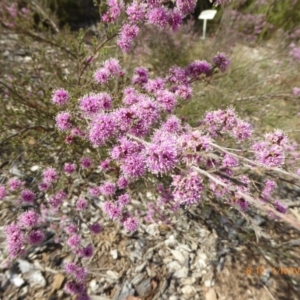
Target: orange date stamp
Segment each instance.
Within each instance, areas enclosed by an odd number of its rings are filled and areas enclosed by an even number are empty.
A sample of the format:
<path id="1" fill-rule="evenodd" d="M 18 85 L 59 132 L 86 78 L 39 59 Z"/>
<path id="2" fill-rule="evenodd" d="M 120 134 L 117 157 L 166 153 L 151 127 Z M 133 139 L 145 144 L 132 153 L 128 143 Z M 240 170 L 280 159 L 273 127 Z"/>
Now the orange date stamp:
<path id="1" fill-rule="evenodd" d="M 272 267 L 271 270 L 271 274 L 274 275 L 300 275 L 300 267 L 280 267 L 276 268 Z M 262 275 L 266 274 L 267 269 L 264 267 L 247 267 L 246 270 L 246 274 L 249 275 L 254 275 L 254 274 L 258 275 Z"/>

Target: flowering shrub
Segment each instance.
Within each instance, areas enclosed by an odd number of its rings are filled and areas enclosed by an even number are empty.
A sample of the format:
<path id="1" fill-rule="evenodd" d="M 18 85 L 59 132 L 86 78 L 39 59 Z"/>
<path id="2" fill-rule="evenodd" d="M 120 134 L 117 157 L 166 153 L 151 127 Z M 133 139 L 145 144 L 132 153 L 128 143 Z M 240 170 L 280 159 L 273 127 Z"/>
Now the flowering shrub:
<path id="1" fill-rule="evenodd" d="M 265 135 L 263 140 L 255 139 L 253 126 L 238 116 L 234 108 L 230 107 L 206 112 L 195 128 L 176 116 L 176 110 L 193 98 L 193 87 L 199 82 L 208 82 L 217 73 L 224 73 L 230 65 L 230 60 L 225 53 L 216 53 L 211 62 L 204 60 L 196 60 L 184 67 L 173 66 L 163 77 L 155 77 L 142 65 L 129 74 L 117 58 L 105 59 L 100 66 L 92 65 L 107 41 L 116 37 L 116 44 L 123 53 L 129 52 L 144 22 L 153 24 L 161 30 L 167 28 L 177 31 L 186 15 L 193 12 L 196 2 L 191 0 L 177 1 L 175 8 L 168 8 L 156 1 L 126 3 L 109 0 L 102 21 L 110 26 L 123 16 L 124 20 L 117 34 L 112 28 L 109 36 L 90 53 L 80 52 L 79 77 L 67 87 L 59 85 L 48 95 L 47 104 L 54 112 L 52 122 L 63 142 L 62 149 L 68 147 L 73 155 L 68 162 L 56 152 L 57 162 L 41 164 L 36 183 L 29 183 L 7 175 L 0 186 L 0 201 L 11 201 L 10 195 L 14 197 L 19 205 L 29 209 L 17 216 L 15 221 L 5 227 L 7 250 L 10 259 L 14 259 L 24 254 L 27 249 L 40 243 L 45 239 L 46 233 L 42 227 L 51 221 L 59 242 L 78 259 L 64 265 L 70 280 L 65 285 L 65 291 L 79 299 L 89 299 L 85 284 L 88 274 L 85 261 L 93 256 L 94 248 L 87 235 L 81 231 L 81 224 L 87 224 L 91 235 L 98 234 L 104 229 L 99 223 L 90 221 L 86 213 L 96 199 L 100 200 L 102 211 L 106 217 L 118 223 L 126 232 L 135 233 L 143 222 L 170 221 L 172 215 L 182 208 L 187 208 L 216 199 L 246 216 L 247 210 L 254 209 L 273 218 L 282 219 L 300 230 L 300 224 L 288 215 L 286 205 L 273 196 L 277 182 L 286 177 L 292 182 L 298 181 L 297 166 L 288 162 L 290 142 L 287 136 L 280 130 L 275 130 Z M 134 194 L 130 188 L 139 180 L 151 179 L 155 200 L 147 199 L 143 216 L 133 203 Z M 80 191 L 80 195 L 73 194 L 72 183 L 76 179 L 82 179 L 86 185 Z M 88 155 L 76 151 L 78 146 L 91 150 Z M 261 182 L 251 180 L 258 173 L 263 174 Z M 168 189 L 163 181 L 167 179 L 170 183 Z M 234 143 L 235 148 L 229 148 Z M 220 4 L 225 1 L 216 1 Z"/>

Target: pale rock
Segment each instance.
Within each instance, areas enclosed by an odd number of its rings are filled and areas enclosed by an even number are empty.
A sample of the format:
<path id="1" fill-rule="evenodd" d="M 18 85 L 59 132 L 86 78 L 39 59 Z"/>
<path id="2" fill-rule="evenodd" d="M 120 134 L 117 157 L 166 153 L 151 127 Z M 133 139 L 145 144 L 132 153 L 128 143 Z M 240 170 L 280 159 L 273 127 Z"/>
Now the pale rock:
<path id="1" fill-rule="evenodd" d="M 214 285 L 214 280 L 205 280 L 204 284 L 205 286 L 210 288 L 211 287 Z"/>
<path id="2" fill-rule="evenodd" d="M 137 285 L 144 279 L 145 275 L 142 273 L 137 274 L 132 280 L 131 283 L 133 286 Z"/>
<path id="3" fill-rule="evenodd" d="M 158 236 L 160 233 L 158 224 L 151 224 L 147 226 L 146 227 L 145 229 L 148 234 L 152 236 Z"/>
<path id="4" fill-rule="evenodd" d="M 33 172 L 37 171 L 37 170 L 41 168 L 37 165 L 33 165 L 35 166 L 32 166 L 30 170 Z"/>
<path id="5" fill-rule="evenodd" d="M 173 273 L 182 268 L 182 266 L 176 261 L 172 261 L 168 264 L 167 265 L 167 269 L 169 273 Z"/>
<path id="6" fill-rule="evenodd" d="M 24 274 L 25 279 L 30 283 L 30 286 L 40 286 L 45 287 L 46 285 L 46 281 L 40 270 L 33 270 Z"/>
<path id="7" fill-rule="evenodd" d="M 182 293 L 190 299 L 191 298 L 196 294 L 196 291 L 194 287 L 190 285 L 187 285 L 182 288 L 181 289 Z"/>
<path id="8" fill-rule="evenodd" d="M 151 292 L 151 278 L 146 278 L 148 279 L 143 280 L 140 284 L 135 287 L 136 290 L 139 295 L 143 297 L 147 295 Z"/>
<path id="9" fill-rule="evenodd" d="M 98 289 L 99 289 L 99 285 L 95 279 L 93 279 L 89 284 L 89 286 L 91 290 L 92 293 L 97 293 Z"/>
<path id="10" fill-rule="evenodd" d="M 196 278 L 194 277 L 187 277 L 189 278 L 185 278 L 181 279 L 181 285 L 192 285 L 196 282 Z"/>
<path id="11" fill-rule="evenodd" d="M 28 272 L 34 269 L 35 267 L 35 266 L 27 261 L 22 259 L 18 259 L 17 262 L 18 260 L 18 265 L 20 270 L 23 274 Z"/>
<path id="12" fill-rule="evenodd" d="M 17 287 L 21 287 L 25 282 L 23 278 L 20 278 L 22 277 L 18 274 L 14 274 L 9 278 L 11 282 L 11 283 Z"/>
<path id="13" fill-rule="evenodd" d="M 173 277 L 178 278 L 183 278 L 188 276 L 188 268 L 186 267 L 182 267 L 182 268 L 176 271 L 173 275 Z"/>
<path id="14" fill-rule="evenodd" d="M 217 300 L 217 296 L 215 290 L 211 288 L 210 288 L 206 294 L 205 295 L 205 300 Z"/>
<path id="15" fill-rule="evenodd" d="M 118 280 L 120 276 L 118 273 L 110 270 L 109 269 L 106 273 L 109 278 L 114 282 Z"/>
<path id="16" fill-rule="evenodd" d="M 111 257 L 112 255 L 113 259 L 117 259 L 118 257 L 118 253 L 117 249 L 114 249 L 110 251 Z"/>
<path id="17" fill-rule="evenodd" d="M 147 263 L 145 262 L 140 265 L 136 267 L 135 272 L 138 273 L 142 272 L 145 267 Z"/>
<path id="18" fill-rule="evenodd" d="M 179 251 L 175 250 L 171 250 L 171 252 L 175 259 L 181 263 L 183 266 L 185 263 L 186 259 L 184 255 Z"/>
<path id="19" fill-rule="evenodd" d="M 168 239 L 164 242 L 166 245 L 167 246 L 171 248 L 177 247 L 176 246 L 178 243 L 174 236 L 175 235 L 170 235 Z"/>

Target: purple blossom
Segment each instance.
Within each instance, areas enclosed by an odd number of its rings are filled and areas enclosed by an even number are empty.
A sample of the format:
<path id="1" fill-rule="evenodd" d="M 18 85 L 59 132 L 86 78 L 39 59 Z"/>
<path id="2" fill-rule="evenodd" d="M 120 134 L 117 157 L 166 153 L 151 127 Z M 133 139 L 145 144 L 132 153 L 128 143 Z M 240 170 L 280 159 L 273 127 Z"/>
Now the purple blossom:
<path id="1" fill-rule="evenodd" d="M 112 195 L 115 193 L 116 189 L 116 187 L 114 183 L 110 182 L 106 182 L 100 187 L 102 194 L 107 196 Z"/>
<path id="2" fill-rule="evenodd" d="M 72 274 L 76 273 L 77 269 L 77 265 L 73 262 L 67 262 L 67 264 L 66 262 L 64 266 L 66 273 L 67 273 L 71 275 L 74 275 Z"/>
<path id="3" fill-rule="evenodd" d="M 265 182 L 265 186 L 262 192 L 262 196 L 266 199 L 269 199 L 271 194 L 275 188 L 276 187 L 276 183 L 274 181 L 270 180 L 266 180 Z"/>
<path id="4" fill-rule="evenodd" d="M 286 147 L 288 144 L 288 138 L 282 131 L 277 129 L 276 131 L 275 129 L 273 133 L 267 133 L 265 136 L 266 140 L 267 140 L 273 144 L 280 145 L 278 146 Z"/>
<path id="5" fill-rule="evenodd" d="M 117 44 L 121 49 L 124 52 L 128 52 L 131 48 L 133 41 L 137 36 L 140 30 L 138 26 L 136 25 L 125 24 L 121 29 L 117 42 Z"/>
<path id="6" fill-rule="evenodd" d="M 150 79 L 144 86 L 147 92 L 156 94 L 155 93 L 160 90 L 163 90 L 165 85 L 165 80 L 162 78 L 159 77 L 155 79 Z"/>
<path id="7" fill-rule="evenodd" d="M 168 74 L 167 79 L 170 83 L 177 84 L 184 84 L 184 85 L 188 84 L 188 80 L 187 75 L 185 70 L 177 66 L 173 66 L 169 71 L 169 76 Z"/>
<path id="8" fill-rule="evenodd" d="M 3 200 L 5 198 L 6 194 L 6 189 L 4 185 L 0 185 L 0 200 Z"/>
<path id="9" fill-rule="evenodd" d="M 157 97 L 156 99 L 159 103 L 163 109 L 170 113 L 172 112 L 172 111 L 175 107 L 177 100 L 176 102 L 176 98 L 174 94 L 166 90 L 162 90 L 157 92 Z"/>
<path id="10" fill-rule="evenodd" d="M 34 230 L 30 232 L 28 236 L 28 242 L 32 245 L 36 245 L 40 243 L 44 240 L 45 236 L 43 232 L 40 230 Z"/>
<path id="11" fill-rule="evenodd" d="M 211 72 L 211 66 L 207 61 L 203 60 L 204 61 L 197 60 L 193 62 L 186 68 L 186 74 L 189 76 L 193 77 L 197 77 L 202 74 L 207 75 L 209 75 Z"/>
<path id="12" fill-rule="evenodd" d="M 224 53 L 218 53 L 213 59 L 213 64 L 221 70 L 221 72 L 225 72 L 227 69 L 230 63 L 229 59 L 228 59 Z"/>
<path id="13" fill-rule="evenodd" d="M 124 94 L 123 103 L 127 105 L 131 105 L 135 103 L 139 100 L 138 93 L 133 87 L 126 87 L 123 91 Z"/>
<path id="14" fill-rule="evenodd" d="M 239 198 L 236 202 L 236 204 L 240 207 L 242 211 L 246 211 L 248 208 L 250 204 L 245 199 L 241 198 Z"/>
<path id="15" fill-rule="evenodd" d="M 104 65 L 104 67 L 108 72 L 110 76 L 121 75 L 125 74 L 124 73 L 121 68 L 119 61 L 116 59 L 111 58 L 111 59 L 106 60 L 103 65 Z"/>
<path id="16" fill-rule="evenodd" d="M 62 105 L 66 103 L 69 99 L 69 95 L 67 91 L 63 89 L 60 89 L 56 90 L 53 94 L 52 99 L 53 103 L 54 103 L 58 105 Z"/>
<path id="17" fill-rule="evenodd" d="M 79 198 L 76 203 L 76 209 L 80 211 L 86 209 L 87 207 L 87 201 L 85 199 L 81 198 Z"/>
<path id="18" fill-rule="evenodd" d="M 115 131 L 115 123 L 112 117 L 114 115 L 104 114 L 98 114 L 92 122 L 91 126 L 89 130 L 89 139 L 91 143 L 92 143 L 94 147 L 101 146 L 110 138 L 111 138 Z"/>
<path id="19" fill-rule="evenodd" d="M 225 155 L 222 161 L 222 167 L 228 168 L 237 167 L 238 165 L 238 160 L 234 157 L 228 154 L 225 154 Z"/>
<path id="20" fill-rule="evenodd" d="M 28 227 L 33 227 L 37 225 L 39 220 L 39 215 L 34 211 L 28 211 L 23 213 L 19 216 L 19 220 L 18 224 L 21 226 Z"/>
<path id="21" fill-rule="evenodd" d="M 77 282 L 73 281 L 70 281 L 65 284 L 64 289 L 68 294 L 74 295 L 78 295 L 82 294 L 85 290 L 84 284 L 82 283 Z"/>
<path id="22" fill-rule="evenodd" d="M 81 128 L 75 127 L 71 130 L 71 134 L 74 136 L 78 136 L 83 138 L 87 135 L 80 129 Z"/>
<path id="23" fill-rule="evenodd" d="M 134 1 L 130 4 L 129 4 L 126 10 L 126 13 L 130 22 L 135 23 L 139 22 L 144 20 L 146 12 L 146 4 L 142 3 L 138 3 L 137 1 Z"/>
<path id="24" fill-rule="evenodd" d="M 294 87 L 293 90 L 293 94 L 296 96 L 300 96 L 300 88 L 296 87 Z"/>
<path id="25" fill-rule="evenodd" d="M 187 100 L 191 98 L 192 94 L 192 90 L 190 86 L 186 85 L 180 85 L 175 88 L 175 95 L 180 98 L 184 100 Z"/>
<path id="26" fill-rule="evenodd" d="M 180 119 L 176 116 L 174 115 L 170 115 L 172 116 L 169 116 L 165 122 L 166 123 L 163 123 L 161 128 L 162 128 L 163 131 L 166 131 L 170 133 L 175 133 L 179 131 L 181 127 L 181 123 Z"/>
<path id="27" fill-rule="evenodd" d="M 202 178 L 200 176 L 197 172 L 191 172 L 187 175 L 186 176 L 176 175 L 172 175 L 173 181 L 170 185 L 175 186 L 175 188 L 173 192 L 174 200 L 179 203 L 185 205 L 191 205 L 199 202 L 203 188 Z"/>
<path id="28" fill-rule="evenodd" d="M 87 157 L 83 157 L 82 159 L 81 157 L 81 163 L 80 161 L 82 168 L 83 168 L 87 169 L 91 167 L 93 163 L 92 159 L 91 159 Z"/>
<path id="29" fill-rule="evenodd" d="M 89 246 L 83 247 L 80 251 L 80 255 L 85 258 L 88 258 L 93 256 L 93 249 L 92 245 L 87 245 Z"/>
<path id="30" fill-rule="evenodd" d="M 74 249 L 78 248 L 79 244 L 80 246 L 81 239 L 79 235 L 73 234 L 75 235 L 73 235 L 70 237 L 69 238 L 67 241 L 67 243 L 70 247 Z"/>
<path id="31" fill-rule="evenodd" d="M 49 200 L 49 205 L 50 203 L 51 207 L 55 209 L 59 207 L 66 198 L 67 196 L 67 194 L 62 191 L 60 191 L 55 194 L 56 195 L 51 196 Z"/>
<path id="32" fill-rule="evenodd" d="M 274 202 L 275 209 L 279 212 L 285 214 L 287 210 L 287 207 L 281 202 L 277 200 Z"/>
<path id="33" fill-rule="evenodd" d="M 66 234 L 67 233 L 70 235 L 76 233 L 78 229 L 77 226 L 78 225 L 76 225 L 72 223 L 72 224 L 69 225 L 65 227 Z"/>
<path id="34" fill-rule="evenodd" d="M 122 176 L 118 179 L 117 184 L 119 189 L 123 189 L 127 187 L 128 185 L 128 180 L 123 176 Z"/>
<path id="35" fill-rule="evenodd" d="M 138 218 L 134 217 L 128 217 L 123 223 L 123 225 L 126 231 L 130 232 L 134 233 L 133 232 L 137 231 L 139 226 L 139 222 Z"/>
<path id="36" fill-rule="evenodd" d="M 13 223 L 14 224 L 9 225 L 5 227 L 6 241 L 8 252 L 11 258 L 15 258 L 23 252 L 23 248 L 25 240 L 24 234 L 22 233 L 21 228 L 17 225 Z"/>
<path id="37" fill-rule="evenodd" d="M 119 207 L 115 204 L 109 201 L 105 201 L 103 205 L 103 210 L 108 216 L 110 218 L 114 220 L 116 220 L 120 218 L 122 211 L 120 207 Z"/>
<path id="38" fill-rule="evenodd" d="M 94 78 L 96 82 L 103 85 L 107 84 L 110 78 L 110 74 L 108 70 L 105 68 L 100 68 L 99 70 L 98 68 L 94 74 Z"/>
<path id="39" fill-rule="evenodd" d="M 174 32 L 175 32 L 179 29 L 183 22 L 183 20 L 181 12 L 177 9 L 174 9 L 168 12 L 168 18 L 167 16 L 168 23 L 171 27 Z"/>
<path id="40" fill-rule="evenodd" d="M 56 180 L 57 180 L 58 176 L 57 172 L 54 168 L 50 167 L 51 168 L 47 168 L 43 173 L 43 180 L 45 183 L 49 183 L 50 184 Z"/>
<path id="41" fill-rule="evenodd" d="M 232 136 L 237 139 L 237 140 L 242 141 L 250 137 L 253 131 L 253 127 L 249 123 L 242 121 L 239 118 L 236 126 L 233 127 L 232 132 Z"/>
<path id="42" fill-rule="evenodd" d="M 138 84 L 139 85 L 143 85 L 147 83 L 148 81 L 148 72 L 146 68 L 142 67 L 139 67 L 134 70 L 134 75 L 132 79 L 132 84 L 134 85 Z"/>
<path id="43" fill-rule="evenodd" d="M 41 182 L 38 187 L 39 187 L 39 190 L 42 191 L 47 191 L 49 189 L 50 185 L 50 184 L 45 182 Z"/>
<path id="44" fill-rule="evenodd" d="M 188 14 L 193 12 L 195 8 L 197 1 L 195 0 L 177 0 L 176 3 L 176 5 L 178 9 L 184 18 L 187 14 Z"/>
<path id="45" fill-rule="evenodd" d="M 154 174 L 163 173 L 167 173 L 174 169 L 178 161 L 178 157 L 179 153 L 177 149 L 176 144 L 169 142 L 157 144 L 154 143 L 147 146 L 145 150 L 146 162 L 148 168 L 150 172 Z"/>
<path id="46" fill-rule="evenodd" d="M 8 182 L 9 189 L 13 191 L 16 191 L 20 189 L 24 184 L 22 181 L 16 178 L 11 178 Z"/>
<path id="47" fill-rule="evenodd" d="M 130 196 L 127 194 L 122 194 L 124 195 L 120 195 L 118 198 L 118 205 L 123 208 L 124 207 L 128 205 L 130 201 Z"/>
<path id="48" fill-rule="evenodd" d="M 102 232 L 102 226 L 98 223 L 94 223 L 90 225 L 89 228 L 91 232 L 91 233 L 96 234 L 100 234 L 98 233 Z"/>
<path id="49" fill-rule="evenodd" d="M 153 24 L 161 28 L 164 28 L 168 23 L 168 16 L 166 8 L 162 7 L 157 7 L 150 10 L 147 15 L 148 23 Z"/>
<path id="50" fill-rule="evenodd" d="M 62 112 L 58 114 L 57 113 L 56 120 L 56 125 L 60 131 L 65 131 L 71 128 L 72 124 L 71 126 L 70 120 L 71 116 L 69 112 Z"/>
<path id="51" fill-rule="evenodd" d="M 108 159 L 106 159 L 100 163 L 100 168 L 104 171 L 105 171 L 109 170 L 110 166 L 110 164 L 111 160 L 107 158 Z"/>
<path id="52" fill-rule="evenodd" d="M 64 171 L 69 174 L 72 174 L 76 169 L 76 164 L 74 163 L 65 163 L 64 166 Z"/>
<path id="53" fill-rule="evenodd" d="M 98 197 L 101 193 L 100 187 L 93 187 L 89 189 L 89 193 L 94 197 Z"/>
<path id="54" fill-rule="evenodd" d="M 253 145 L 252 149 L 255 151 L 254 153 L 256 157 L 256 160 L 260 162 L 262 164 L 268 167 L 278 167 L 282 166 L 285 160 L 285 154 L 283 148 L 275 144 L 273 145 L 263 144 L 260 143 Z"/>
<path id="55" fill-rule="evenodd" d="M 139 154 L 134 154 L 136 155 L 129 156 L 122 160 L 121 169 L 122 173 L 126 176 L 134 178 L 136 177 L 140 177 L 144 175 L 146 171 L 145 159 L 143 155 Z"/>
<path id="56" fill-rule="evenodd" d="M 29 202 L 29 203 L 34 201 L 36 196 L 31 190 L 27 189 L 23 191 L 22 190 L 21 197 L 24 202 Z"/>
<path id="57" fill-rule="evenodd" d="M 119 16 L 124 9 L 124 2 L 121 0 L 107 0 L 107 4 L 109 8 L 107 12 L 102 16 L 102 21 L 109 23 L 112 22 L 116 21 Z"/>

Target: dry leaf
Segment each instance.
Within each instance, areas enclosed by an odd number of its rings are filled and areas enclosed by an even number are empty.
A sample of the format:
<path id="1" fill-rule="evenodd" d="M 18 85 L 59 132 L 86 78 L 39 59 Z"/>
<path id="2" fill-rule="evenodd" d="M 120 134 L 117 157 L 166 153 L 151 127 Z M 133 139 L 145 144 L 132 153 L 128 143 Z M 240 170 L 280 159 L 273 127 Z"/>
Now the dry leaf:
<path id="1" fill-rule="evenodd" d="M 143 299 L 133 296 L 129 296 L 124 300 L 141 300 Z"/>
<path id="2" fill-rule="evenodd" d="M 205 295 L 205 299 L 208 300 L 217 300 L 217 296 L 215 290 L 212 288 L 211 287 Z"/>
<path id="3" fill-rule="evenodd" d="M 59 273 L 54 276 L 54 279 L 52 283 L 52 291 L 59 290 L 61 287 L 65 279 L 65 276 L 63 274 Z"/>

